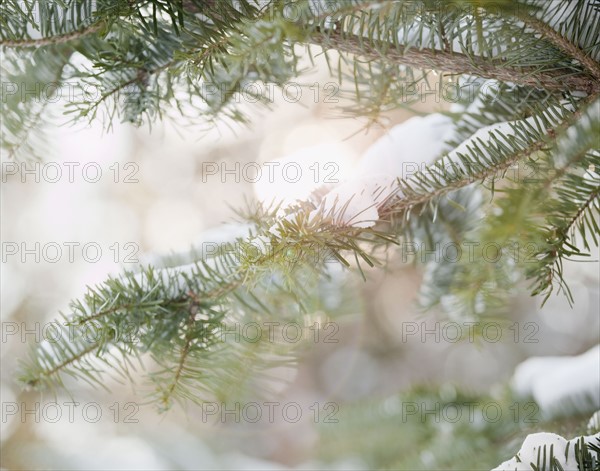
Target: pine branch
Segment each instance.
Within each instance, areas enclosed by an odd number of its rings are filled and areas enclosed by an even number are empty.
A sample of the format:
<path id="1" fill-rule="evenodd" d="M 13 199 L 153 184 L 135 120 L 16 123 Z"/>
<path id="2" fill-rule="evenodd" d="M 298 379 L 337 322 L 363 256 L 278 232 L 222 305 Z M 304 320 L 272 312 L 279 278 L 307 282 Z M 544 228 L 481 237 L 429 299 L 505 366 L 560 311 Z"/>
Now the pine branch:
<path id="1" fill-rule="evenodd" d="M 383 214 L 389 215 L 404 211 L 414 206 L 426 203 L 478 181 L 482 181 L 491 176 L 500 175 L 516 163 L 543 149 L 556 138 L 557 134 L 563 131 L 575 120 L 579 113 L 565 115 L 562 120 L 553 127 L 548 129 L 545 134 L 535 138 L 524 148 L 515 150 L 507 154 L 503 155 L 501 159 L 488 161 L 486 165 L 482 165 L 474 159 L 470 163 L 468 160 L 461 163 L 452 160 L 445 162 L 452 168 L 451 172 L 444 165 L 444 158 L 424 171 L 418 173 L 410 180 L 399 180 L 399 186 L 402 196 L 398 199 L 392 199 L 387 207 L 382 210 Z M 499 143 L 498 138 L 491 141 Z M 473 171 L 464 169 L 477 169 Z"/>
<path id="2" fill-rule="evenodd" d="M 333 48 L 341 52 L 363 57 L 369 60 L 383 60 L 420 69 L 433 69 L 440 72 L 455 74 L 464 74 L 513 83 L 520 85 L 546 89 L 552 91 L 581 91 L 591 94 L 600 93 L 600 81 L 582 73 L 576 74 L 563 70 L 542 70 L 532 67 L 527 68 L 510 66 L 506 61 L 500 59 L 494 60 L 485 59 L 481 57 L 474 57 L 461 53 L 428 48 L 419 49 L 383 42 L 373 43 L 372 39 L 367 40 L 359 36 L 331 30 L 319 29 L 309 37 L 313 43 L 326 49 Z"/>
<path id="3" fill-rule="evenodd" d="M 0 47 L 15 48 L 21 48 L 42 47 L 52 45 L 64 44 L 73 41 L 77 40 L 100 31 L 104 26 L 104 21 L 99 21 L 80 30 L 56 36 L 32 39 L 8 39 L 0 40 Z"/>
<path id="4" fill-rule="evenodd" d="M 193 342 L 196 338 L 192 329 L 193 329 L 195 322 L 195 313 L 192 309 L 186 327 L 185 342 L 181 350 L 179 363 L 176 367 L 173 377 L 170 383 L 162 393 L 161 404 L 166 408 L 170 402 L 173 394 L 178 384 L 183 373 L 185 363 L 188 357 Z M 192 299 L 196 300 L 195 296 L 191 294 Z"/>
<path id="5" fill-rule="evenodd" d="M 576 213 L 566 224 L 564 228 L 564 233 L 570 233 L 573 228 L 576 224 L 581 218 L 585 212 L 589 210 L 595 201 L 600 202 L 600 185 L 595 190 L 590 193 L 586 200 L 583 201 Z"/>
<path id="6" fill-rule="evenodd" d="M 68 323 L 82 329 L 97 324 L 100 329 L 100 343 L 86 344 L 81 329 L 74 338 L 38 350 L 26 372 L 25 383 L 34 386 L 60 383 L 61 372 L 100 383 L 102 371 L 95 366 L 92 356 L 109 368 L 128 375 L 128 357 L 149 354 L 160 369 L 147 375 L 157 386 L 158 399 L 167 407 L 173 398 L 201 400 L 225 380 L 235 382 L 239 370 L 251 377 L 260 355 L 254 349 L 227 345 L 218 334 L 228 321 L 307 313 L 320 295 L 318 283 L 326 278 L 329 255 L 349 267 L 380 262 L 374 249 L 396 243 L 419 224 L 410 220 L 411 212 L 426 221 L 418 229 L 438 232 L 429 237 L 459 242 L 466 234 L 484 234 L 497 240 L 543 240 L 543 250 L 552 255 L 533 268 L 539 280 L 551 270 L 552 278 L 539 281 L 544 287 L 552 282 L 557 262 L 569 251 L 567 235 L 583 219 L 596 234 L 598 227 L 589 218 L 597 204 L 598 187 L 595 181 L 585 183 L 580 167 L 595 162 L 590 141 L 594 134 L 585 126 L 570 130 L 572 124 L 580 121 L 587 101 L 576 98 L 574 91 L 600 94 L 598 71 L 566 35 L 550 34 L 534 22 L 532 28 L 548 40 L 542 41 L 517 20 L 479 13 L 461 18 L 457 8 L 446 15 L 428 8 L 408 19 L 402 17 L 404 2 L 334 2 L 333 11 L 315 16 L 308 1 L 298 3 L 307 18 L 292 24 L 281 12 L 288 2 L 277 2 L 275 14 L 271 19 L 260 9 L 243 2 L 224 2 L 225 10 L 217 12 L 213 1 L 131 2 L 130 9 L 102 11 L 102 20 L 111 25 L 111 34 L 104 38 L 91 36 L 81 25 L 53 25 L 47 18 L 43 40 L 8 39 L 8 47 L 36 47 L 86 38 L 77 47 L 93 67 L 72 74 L 107 91 L 95 104 L 84 99 L 74 106 L 93 116 L 99 104 L 134 84 L 135 98 L 123 107 L 128 117 L 162 113 L 166 105 L 190 100 L 194 119 L 231 110 L 231 116 L 239 118 L 240 112 L 229 96 L 218 98 L 201 91 L 202 83 L 218 84 L 234 93 L 244 84 L 257 81 L 282 85 L 298 75 L 296 43 L 317 44 L 325 50 L 334 49 L 357 57 L 353 63 L 357 97 L 362 79 L 370 91 L 364 95 L 378 112 L 384 103 L 400 106 L 400 99 L 393 92 L 402 65 L 516 83 L 499 87 L 497 106 L 465 113 L 472 119 L 455 135 L 460 141 L 455 149 L 412 177 L 399 180 L 388 198 L 369 207 L 371 220 L 381 224 L 367 228 L 356 223 L 356 215 L 345 221 L 341 216 L 351 206 L 346 202 L 339 211 L 325 210 L 327 194 L 279 211 L 264 211 L 255 218 L 248 238 L 201 262 L 160 270 L 132 272 L 89 289 L 82 301 L 73 301 Z M 543 176 L 552 175 L 545 185 L 520 185 L 506 197 L 493 200 L 504 210 L 502 217 L 517 216 L 514 220 L 482 218 L 477 197 L 484 192 L 471 184 L 505 177 L 505 172 L 515 164 L 534 157 L 546 161 Z M 434 280 L 451 297 L 465 289 L 472 311 L 480 294 L 502 294 L 513 278 L 498 268 L 473 262 L 464 273 L 458 265 Z M 236 257 L 226 254 L 232 247 L 237 255 L 258 238 L 272 250 L 257 257 Z M 580 143 L 563 153 L 569 161 L 561 167 L 553 158 L 561 153 L 557 140 L 572 131 Z M 132 346 L 118 336 L 131 322 L 138 328 L 139 342 Z M 13 38 L 25 38 L 32 19 L 7 29 Z M 572 57 L 593 72 L 594 78 L 573 64 Z M 235 360 L 232 368 L 223 366 L 222 357 Z M 490 231 L 500 221 L 505 233 Z M 527 94 L 517 97 L 508 96 L 524 88 Z M 452 203 L 461 207 L 452 213 Z"/>
<path id="7" fill-rule="evenodd" d="M 62 384 L 61 375 L 66 373 L 89 382 L 102 385 L 102 375 L 107 371 L 96 368 L 89 357 L 93 352 L 98 351 L 97 359 L 110 370 L 114 370 L 124 377 L 129 377 L 128 357 L 148 353 L 161 369 L 147 375 L 156 386 L 155 397 L 165 410 L 171 405 L 173 398 L 185 398 L 198 402 L 239 379 L 235 377 L 218 377 L 222 372 L 244 365 L 244 357 L 255 358 L 254 363 L 243 366 L 244 373 L 259 375 L 261 369 L 288 361 L 289 345 L 284 345 L 287 353 L 282 356 L 281 347 L 264 338 L 258 351 L 255 341 L 237 341 L 227 346 L 223 337 L 226 313 L 232 322 L 239 322 L 237 303 L 243 307 L 243 311 L 265 315 L 266 305 L 249 289 L 236 291 L 244 281 L 246 288 L 253 284 L 253 290 L 278 290 L 283 294 L 285 290 L 275 284 L 272 278 L 263 286 L 261 281 L 264 270 L 257 272 L 253 262 L 236 262 L 231 245 L 223 253 L 206 261 L 200 261 L 190 266 L 159 270 L 148 269 L 136 274 L 127 272 L 119 278 L 111 278 L 95 288 L 89 288 L 83 300 L 71 302 L 71 314 L 60 328 L 66 331 L 71 327 L 75 330 L 59 337 L 58 341 L 32 351 L 29 362 L 24 364 L 21 379 L 26 386 L 38 389 Z M 90 345 L 85 334 L 87 327 L 96 329 L 95 341 Z M 113 349 L 122 356 L 120 360 L 107 349 Z M 131 326 L 135 328 L 135 339 L 130 338 Z M 268 265 L 271 261 L 268 255 L 262 262 Z M 278 309 L 286 311 L 285 304 L 280 304 Z M 313 295 L 306 293 L 305 302 Z M 294 297 L 289 302 L 298 303 Z"/>
<path id="8" fill-rule="evenodd" d="M 57 116 L 39 84 L 58 84 L 62 82 L 64 72 L 73 53 L 67 45 L 52 47 L 51 54 L 46 54 L 37 49 L 29 49 L 23 54 L 19 54 L 17 50 L 10 50 L 2 51 L 0 65 L 0 72 L 5 84 L 22 84 L 35 92 L 24 97 L 19 93 L 12 94 L 7 93 L 2 95 L 2 141 L 0 145 L 0 149 L 7 152 L 9 158 L 17 160 L 41 159 L 43 155 L 48 156 L 48 149 L 52 140 L 52 134 L 47 132 L 48 122 Z"/>
<path id="9" fill-rule="evenodd" d="M 35 388 L 49 380 L 54 376 L 63 372 L 71 365 L 82 361 L 87 356 L 101 347 L 101 342 L 92 342 L 84 349 L 78 352 L 73 352 L 72 356 L 64 359 L 60 362 L 50 368 L 42 370 L 34 377 L 29 377 L 23 376 L 22 379 L 27 387 Z"/>
<path id="10" fill-rule="evenodd" d="M 482 228 L 473 236 L 480 244 L 491 243 L 501 247 L 535 247 L 535 252 L 524 257 L 518 254 L 511 263 L 495 263 L 489 268 L 501 277 L 509 280 L 514 277 L 516 267 L 525 274 L 526 278 L 533 280 L 532 294 L 543 294 L 545 300 L 552 293 L 555 282 L 567 296 L 569 303 L 573 300 L 563 275 L 562 261 L 571 256 L 586 256 L 573 243 L 570 230 L 579 220 L 583 221 L 579 226 L 586 250 L 590 250 L 584 230 L 589 227 L 590 237 L 595 242 L 600 231 L 593 217 L 600 207 L 596 204 L 600 183 L 596 175 L 586 169 L 595 168 L 600 164 L 596 151 L 598 130 L 597 101 L 579 107 L 578 111 L 571 116 L 569 126 L 560 125 L 551 129 L 552 138 L 535 163 L 537 178 L 531 178 L 526 181 L 509 182 L 508 186 L 502 189 L 502 197 L 496 199 L 497 212 L 490 211 Z M 470 263 L 463 267 L 463 279 L 451 291 L 457 291 L 456 287 L 470 287 L 475 279 L 479 279 L 477 274 L 478 264 Z"/>
<path id="11" fill-rule="evenodd" d="M 423 204 L 457 190 L 476 182 L 482 181 L 491 176 L 501 174 L 518 162 L 528 157 L 544 148 L 546 144 L 546 140 L 540 140 L 519 151 L 509 155 L 502 161 L 473 173 L 468 173 L 464 175 L 446 182 L 444 187 L 435 189 L 433 191 L 422 194 L 411 195 L 396 202 L 391 203 L 389 210 L 395 213 L 405 210 L 417 205 Z M 405 182 L 400 182 L 400 186 L 403 186 L 408 189 L 412 187 L 411 183 Z M 554 131 L 549 131 L 545 137 L 551 138 Z"/>

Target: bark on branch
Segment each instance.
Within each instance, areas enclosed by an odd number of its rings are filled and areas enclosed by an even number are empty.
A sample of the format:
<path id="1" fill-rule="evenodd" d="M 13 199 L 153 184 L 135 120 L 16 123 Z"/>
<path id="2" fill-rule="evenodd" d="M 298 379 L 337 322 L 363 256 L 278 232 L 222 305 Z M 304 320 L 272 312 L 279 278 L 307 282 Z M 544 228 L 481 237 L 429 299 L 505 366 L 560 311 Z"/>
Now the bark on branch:
<path id="1" fill-rule="evenodd" d="M 574 73 L 565 69 L 551 70 L 542 70 L 532 67 L 517 67 L 508 65 L 501 60 L 491 60 L 478 57 L 472 57 L 465 54 L 434 49 L 419 49 L 387 44 L 385 48 L 375 48 L 367 39 L 363 40 L 356 35 L 339 33 L 334 31 L 316 31 L 311 37 L 311 42 L 326 49 L 335 49 L 341 52 L 352 54 L 371 60 L 383 59 L 391 62 L 421 69 L 433 69 L 437 71 L 455 74 L 468 74 L 490 79 L 496 79 L 503 82 L 510 82 L 520 85 L 541 88 L 551 91 L 582 91 L 592 95 L 600 92 L 600 80 L 583 73 Z M 385 53 L 380 52 L 385 49 Z"/>

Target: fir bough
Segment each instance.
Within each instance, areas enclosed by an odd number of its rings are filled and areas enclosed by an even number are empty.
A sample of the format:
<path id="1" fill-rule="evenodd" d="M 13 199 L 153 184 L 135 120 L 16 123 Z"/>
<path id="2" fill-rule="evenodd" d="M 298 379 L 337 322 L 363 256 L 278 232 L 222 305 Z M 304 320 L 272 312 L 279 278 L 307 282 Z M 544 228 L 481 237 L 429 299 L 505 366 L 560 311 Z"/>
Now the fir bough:
<path id="1" fill-rule="evenodd" d="M 487 315 L 498 310 L 523 276 L 532 282 L 532 292 L 547 297 L 557 286 L 570 296 L 562 271 L 563 260 L 589 252 L 598 241 L 599 181 L 600 8 L 597 1 L 550 2 L 539 0 L 464 1 L 288 0 L 60 0 L 6 0 L 0 4 L 0 38 L 3 84 L 2 147 L 14 160 L 35 157 L 46 144 L 48 91 L 44 84 L 70 88 L 71 98 L 65 110 L 72 119 L 101 119 L 108 128 L 115 119 L 140 124 L 168 117 L 205 126 L 218 119 L 248 122 L 234 98 L 252 82 L 282 86 L 302 74 L 299 56 L 324 53 L 331 73 L 354 104 L 342 110 L 377 121 L 381 113 L 420 100 L 423 89 L 436 84 L 448 93 L 448 77 L 463 106 L 449 114 L 457 122 L 452 149 L 416 175 L 399 177 L 394 190 L 378 207 L 377 225 L 367 227 L 339 223 L 348 205 L 327 212 L 318 196 L 288 208 L 258 208 L 247 216 L 252 228 L 248 238 L 235 241 L 237 257 L 225 251 L 187 266 L 164 269 L 150 267 L 109 280 L 72 303 L 62 326 L 72 334 L 35 349 L 25 364 L 22 381 L 33 388 L 61 384 L 63 373 L 100 385 L 105 368 L 126 379 L 142 355 L 149 355 L 154 365 L 147 375 L 156 386 L 154 397 L 164 407 L 175 397 L 197 400 L 219 391 L 249 364 L 247 358 L 262 358 L 266 366 L 289 360 L 290 349 L 223 342 L 218 333 L 230 321 L 276 319 L 284 312 L 302 319 L 324 305 L 319 283 L 331 275 L 333 261 L 359 269 L 386 263 L 379 249 L 413 241 L 423 251 L 440 242 L 480 242 L 515 247 L 519 256 L 493 264 L 479 256 L 471 261 L 427 263 L 427 275 L 421 298 L 425 307 L 440 305 L 468 316 Z M 511 177 L 513 168 L 526 165 L 536 170 L 531 178 Z M 90 342 L 81 329 L 93 323 L 96 337 Z M 134 326 L 136 342 L 124 341 L 126 329 Z M 269 97 L 259 92 L 254 101 L 269 105 Z M 494 83 L 492 96 L 483 89 Z"/>

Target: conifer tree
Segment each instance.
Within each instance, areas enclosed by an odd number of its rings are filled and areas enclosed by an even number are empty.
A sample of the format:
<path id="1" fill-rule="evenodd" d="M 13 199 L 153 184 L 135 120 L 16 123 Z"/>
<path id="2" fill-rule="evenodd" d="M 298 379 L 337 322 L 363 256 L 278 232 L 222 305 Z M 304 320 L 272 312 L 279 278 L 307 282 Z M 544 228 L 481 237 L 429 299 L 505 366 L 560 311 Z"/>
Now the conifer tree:
<path id="1" fill-rule="evenodd" d="M 178 265 L 144 266 L 89 289 L 83 298 L 73 301 L 60 324 L 65 333 L 60 341 L 35 347 L 23 366 L 21 380 L 27 387 L 39 389 L 61 385 L 66 374 L 101 386 L 105 373 L 130 378 L 136 362 L 151 360 L 145 377 L 153 386 L 152 399 L 164 409 L 180 398 L 200 402 L 277 365 L 293 362 L 297 351 L 280 342 L 224 342 L 222 333 L 235 321 L 277 320 L 282 312 L 302 320 L 322 307 L 328 290 L 338 290 L 347 300 L 353 297 L 334 268 L 340 265 L 363 276 L 363 266 L 385 266 L 385 256 L 411 244 L 416 261 L 443 243 L 493 244 L 513 254 L 493 264 L 480 255 L 455 261 L 427 261 L 419 301 L 425 309 L 439 308 L 467 320 L 501 315 L 506 302 L 524 280 L 541 303 L 556 291 L 573 300 L 561 266 L 566 259 L 583 259 L 598 245 L 600 204 L 600 3 L 595 0 L 559 1 L 533 0 L 405 0 L 5 0 L 0 3 L 0 45 L 2 53 L 2 149 L 14 160 L 40 158 L 52 124 L 39 83 L 68 84 L 74 97 L 65 110 L 73 120 L 127 121 L 139 125 L 165 119 L 205 126 L 223 119 L 250 125 L 235 96 L 245 85 L 258 82 L 280 87 L 302 76 L 300 58 L 324 52 L 332 78 L 338 81 L 352 104 L 340 111 L 367 118 L 374 125 L 382 113 L 420 101 L 422 90 L 434 88 L 453 105 L 444 115 L 452 130 L 435 160 L 415 173 L 393 175 L 392 181 L 372 179 L 353 183 L 290 205 L 249 204 L 238 213 L 247 230 L 212 254 L 200 253 Z M 258 94 L 256 106 L 268 105 L 269 96 Z M 85 333 L 91 328 L 95 333 L 93 343 Z"/>

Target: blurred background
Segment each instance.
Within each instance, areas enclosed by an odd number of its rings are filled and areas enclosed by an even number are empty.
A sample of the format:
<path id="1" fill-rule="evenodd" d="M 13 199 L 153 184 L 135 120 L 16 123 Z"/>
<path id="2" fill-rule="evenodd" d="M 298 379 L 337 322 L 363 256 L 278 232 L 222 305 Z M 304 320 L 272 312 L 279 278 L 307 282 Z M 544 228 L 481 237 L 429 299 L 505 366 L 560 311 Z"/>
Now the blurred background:
<path id="1" fill-rule="evenodd" d="M 295 421 L 275 410 L 273 421 L 236 420 L 235 413 L 222 418 L 190 403 L 161 415 L 129 387 L 113 384 L 109 392 L 77 384 L 56 396 L 21 391 L 15 381 L 18 359 L 27 355 L 28 343 L 39 341 L 47 324 L 89 285 L 97 283 L 125 268 L 132 269 L 151 254 L 167 254 L 188 250 L 201 234 L 235 218 L 233 209 L 243 207 L 248 200 L 306 193 L 306 182 L 281 186 L 212 174 L 213 164 L 230 167 L 273 160 L 335 162 L 341 179 L 348 175 L 363 152 L 392 126 L 412 117 L 415 111 L 399 111 L 383 116 L 382 125 L 365 130 L 365 121 L 339 116 L 339 103 L 323 103 L 331 80 L 322 67 L 304 78 L 301 96 L 286 97 L 276 89 L 271 111 L 242 102 L 251 117 L 251 127 L 220 127 L 201 132 L 177 128 L 175 122 L 155 123 L 151 131 L 118 124 L 108 133 L 99 121 L 91 126 L 56 126 L 45 162 L 27 165 L 35 173 L 14 172 L 3 164 L 1 211 L 3 258 L 1 275 L 2 361 L 2 469 L 11 469 L 375 469 L 476 469 L 487 469 L 512 456 L 527 433 L 546 428 L 573 434 L 594 409 L 587 406 L 574 414 L 547 416 L 527 398 L 516 404 L 508 385 L 516 366 L 528 357 L 577 355 L 599 344 L 598 262 L 565 266 L 576 303 L 572 309 L 563 296 L 553 296 L 543 309 L 526 292 L 510 301 L 510 318 L 520 335 L 516 341 L 511 330 L 499 341 L 468 342 L 422 341 L 420 335 L 406 335 L 406 325 L 435 325 L 435 314 L 422 314 L 412 305 L 423 275 L 420 268 L 393 258 L 386 270 L 369 270 L 366 283 L 353 273 L 348 281 L 358 301 L 337 318 L 336 343 L 315 342 L 305 353 L 273 401 L 300 404 L 303 416 Z M 482 417 L 479 405 L 475 417 L 456 421 L 443 404 L 477 404 L 499 403 L 503 414 L 496 422 Z M 416 108 L 418 112 L 435 112 L 448 106 L 430 97 Z M 77 162 L 69 179 L 69 162 Z M 57 167 L 63 175 L 55 181 Z"/>

